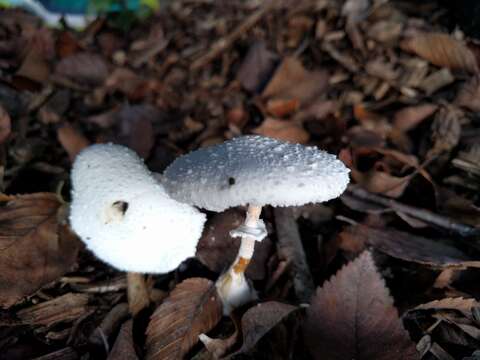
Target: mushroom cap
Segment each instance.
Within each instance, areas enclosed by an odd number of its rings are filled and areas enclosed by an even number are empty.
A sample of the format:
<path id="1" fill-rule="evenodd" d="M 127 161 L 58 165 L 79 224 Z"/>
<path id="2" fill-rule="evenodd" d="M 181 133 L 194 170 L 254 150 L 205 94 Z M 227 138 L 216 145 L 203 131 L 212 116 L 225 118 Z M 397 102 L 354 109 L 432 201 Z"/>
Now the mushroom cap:
<path id="1" fill-rule="evenodd" d="M 197 150 L 178 158 L 165 170 L 162 181 L 169 195 L 177 200 L 213 211 L 222 211 L 231 207 L 249 204 L 260 206 L 268 205 L 277 206 L 293 206 L 326 201 L 338 197 L 345 189 L 349 181 L 349 169 L 335 156 L 317 148 L 284 142 L 261 136 L 241 136 L 217 145 Z"/>
<path id="2" fill-rule="evenodd" d="M 205 216 L 196 209 L 186 204 L 178 202 L 169 197 L 164 188 L 155 180 L 142 161 L 133 151 L 123 146 L 110 144 L 98 144 L 86 148 L 76 158 L 71 172 L 72 186 L 72 200 L 70 208 L 70 221 L 72 228 L 95 255 L 105 262 L 121 270 L 133 272 L 154 273 L 163 273 L 173 270 L 185 259 L 195 255 L 197 242 L 202 232 Z"/>

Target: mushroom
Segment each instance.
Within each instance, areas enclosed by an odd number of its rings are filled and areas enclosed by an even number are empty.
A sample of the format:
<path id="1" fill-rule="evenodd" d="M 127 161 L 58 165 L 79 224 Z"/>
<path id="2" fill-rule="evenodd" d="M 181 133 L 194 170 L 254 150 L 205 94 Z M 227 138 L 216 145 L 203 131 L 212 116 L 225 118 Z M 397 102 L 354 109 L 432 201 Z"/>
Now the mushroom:
<path id="1" fill-rule="evenodd" d="M 228 271 L 222 275 L 216 286 L 224 304 L 224 312 L 227 313 L 254 297 L 254 293 L 246 281 L 244 273 L 252 257 L 256 241 L 261 241 L 267 234 L 264 222 L 259 219 L 262 207 L 266 205 L 279 206 L 293 206 L 327 201 L 337 197 L 344 191 L 349 181 L 349 171 L 342 162 L 333 155 L 317 148 L 284 142 L 261 136 L 241 136 L 217 145 L 197 150 L 176 159 L 164 172 L 162 181 L 169 195 L 174 199 L 213 211 L 222 211 L 228 208 L 243 205 L 248 205 L 245 222 L 239 227 L 230 231 L 231 237 L 241 237 L 241 244 L 237 257 Z"/>
<path id="2" fill-rule="evenodd" d="M 162 185 L 158 183 L 135 152 L 123 146 L 111 144 L 97 144 L 84 149 L 75 159 L 71 172 L 72 188 L 72 201 L 70 207 L 70 223 L 73 229 L 91 251 L 100 259 L 116 268 L 127 272 L 129 302 L 136 288 L 145 294 L 146 289 L 142 273 L 164 273 L 173 270 L 184 260 L 195 255 L 196 245 L 202 231 L 206 216 L 193 207 L 170 198 Z M 136 305 L 130 303 L 132 312 Z"/>

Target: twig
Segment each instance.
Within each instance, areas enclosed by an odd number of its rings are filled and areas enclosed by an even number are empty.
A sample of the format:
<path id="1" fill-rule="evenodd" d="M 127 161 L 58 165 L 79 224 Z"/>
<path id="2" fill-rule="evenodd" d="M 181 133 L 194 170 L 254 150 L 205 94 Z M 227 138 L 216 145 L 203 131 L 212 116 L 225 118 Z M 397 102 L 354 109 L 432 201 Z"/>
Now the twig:
<path id="1" fill-rule="evenodd" d="M 235 41 L 236 41 L 257 23 L 272 9 L 277 5 L 278 1 L 274 0 L 270 0 L 265 2 L 261 7 L 243 21 L 235 30 L 225 37 L 217 41 L 206 54 L 200 57 L 191 64 L 190 69 L 193 70 L 197 70 L 205 66 L 217 57 L 223 52 L 232 46 Z"/>
<path id="2" fill-rule="evenodd" d="M 315 288 L 311 273 L 307 263 L 298 228 L 292 209 L 287 207 L 279 207 L 274 209 L 275 221 L 277 233 L 277 247 L 280 258 L 285 259 L 292 267 L 292 275 L 294 288 L 298 299 L 302 302 L 308 302 L 313 294 Z"/>
<path id="3" fill-rule="evenodd" d="M 351 196 L 377 204 L 384 206 L 393 210 L 401 212 L 423 221 L 433 224 L 464 237 L 474 236 L 480 234 L 480 229 L 464 224 L 456 222 L 452 219 L 445 216 L 439 215 L 425 209 L 421 209 L 400 203 L 394 200 L 383 197 L 379 195 L 373 194 L 363 189 L 353 186 L 349 188 L 344 196 Z"/>
<path id="4" fill-rule="evenodd" d="M 92 333 L 89 338 L 89 342 L 96 345 L 104 345 L 104 338 L 109 338 L 111 334 L 117 331 L 121 324 L 128 316 L 128 304 L 124 303 L 116 304 L 105 317 L 97 328 Z M 108 354 L 108 348 L 107 351 Z"/>
<path id="5" fill-rule="evenodd" d="M 145 49 L 134 56 L 131 62 L 132 67 L 137 68 L 141 67 L 145 63 L 149 61 L 149 60 L 157 55 L 165 49 L 169 43 L 170 39 L 164 39 L 158 41 L 151 46 Z"/>

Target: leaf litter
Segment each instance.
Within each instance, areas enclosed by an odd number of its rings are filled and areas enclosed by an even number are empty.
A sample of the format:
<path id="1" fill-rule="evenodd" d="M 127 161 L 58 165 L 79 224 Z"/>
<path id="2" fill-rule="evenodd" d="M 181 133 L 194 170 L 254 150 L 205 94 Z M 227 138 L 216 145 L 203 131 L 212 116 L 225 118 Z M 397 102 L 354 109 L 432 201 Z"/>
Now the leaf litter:
<path id="1" fill-rule="evenodd" d="M 480 345 L 480 319 L 478 302 L 480 213 L 479 120 L 478 41 L 452 26 L 451 12 L 432 0 L 419 4 L 403 1 L 237 1 L 221 2 L 181 0 L 167 3 L 146 19 L 125 24 L 122 14 L 99 18 L 83 31 L 47 28 L 32 15 L 12 8 L 0 12 L 0 178 L 1 306 L 0 349 L 4 358 L 72 359 L 79 358 L 274 358 L 463 359 L 477 358 Z M 209 219 L 195 257 L 171 273 L 147 277 L 151 306 L 132 318 L 128 315 L 125 275 L 95 259 L 70 232 L 67 221 L 70 166 L 77 153 L 90 144 L 110 142 L 126 145 L 139 153 L 153 172 L 161 172 L 176 156 L 200 147 L 218 143 L 242 134 L 258 134 L 320 147 L 338 155 L 351 170 L 352 184 L 340 200 L 283 212 L 265 208 L 263 214 L 270 236 L 258 245 L 247 274 L 258 294 L 258 300 L 235 311 L 230 320 L 223 316 L 213 282 L 231 264 L 240 243 L 227 234 L 242 219 L 242 209 L 207 215 Z"/>

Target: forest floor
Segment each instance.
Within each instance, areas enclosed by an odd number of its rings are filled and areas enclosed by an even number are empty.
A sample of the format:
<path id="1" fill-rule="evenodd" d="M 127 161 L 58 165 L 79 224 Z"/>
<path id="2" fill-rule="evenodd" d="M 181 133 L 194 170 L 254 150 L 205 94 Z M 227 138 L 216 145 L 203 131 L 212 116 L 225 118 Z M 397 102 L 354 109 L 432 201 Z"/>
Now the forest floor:
<path id="1" fill-rule="evenodd" d="M 448 11 L 432 1 L 303 0 L 247 1 L 178 0 L 170 2 L 149 18 L 139 21 L 128 15 L 100 18 L 82 31 L 46 28 L 37 18 L 19 10 L 0 11 L 0 157 L 0 359 L 216 359 L 480 359 L 480 225 L 480 105 L 479 44 L 453 25 Z M 270 235 L 258 245 L 247 273 L 258 293 L 258 300 L 235 311 L 231 317 L 223 317 L 205 298 L 216 299 L 214 282 L 235 258 L 239 243 L 227 234 L 244 219 L 241 208 L 210 214 L 194 259 L 189 259 L 170 274 L 148 276 L 150 305 L 132 318 L 127 303 L 125 274 L 97 260 L 72 233 L 67 222 L 71 164 L 78 152 L 91 143 L 113 142 L 128 146 L 144 158 L 149 169 L 160 174 L 177 156 L 198 148 L 219 143 L 242 134 L 256 134 L 318 147 L 337 155 L 351 170 L 351 184 L 338 200 L 279 211 L 266 206 L 262 214 Z M 166 330 L 174 319 L 175 332 Z M 210 336 L 198 342 L 199 333 Z"/>

